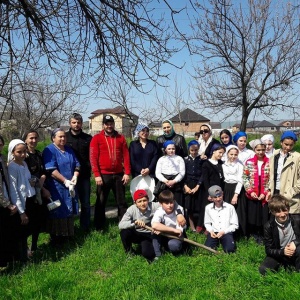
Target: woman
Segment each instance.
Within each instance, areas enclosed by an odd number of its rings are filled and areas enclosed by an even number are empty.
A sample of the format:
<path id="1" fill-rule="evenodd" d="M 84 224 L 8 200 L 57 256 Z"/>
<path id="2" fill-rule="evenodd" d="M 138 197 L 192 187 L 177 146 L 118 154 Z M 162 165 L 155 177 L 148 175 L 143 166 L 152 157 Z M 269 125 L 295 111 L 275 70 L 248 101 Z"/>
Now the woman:
<path id="1" fill-rule="evenodd" d="M 185 175 L 185 164 L 183 158 L 175 154 L 175 145 L 173 141 L 166 141 L 163 145 L 165 151 L 165 155 L 158 160 L 156 167 L 155 175 L 158 180 L 155 190 L 155 196 L 157 196 L 164 190 L 171 190 L 177 203 L 182 206 L 183 200 L 183 190 L 182 181 Z"/>
<path id="2" fill-rule="evenodd" d="M 261 139 L 261 140 L 266 146 L 266 151 L 265 153 L 268 158 L 270 158 L 273 154 L 275 149 L 274 148 L 274 136 L 270 134 L 268 134 L 264 135 Z"/>
<path id="3" fill-rule="evenodd" d="M 186 143 L 185 138 L 181 135 L 177 134 L 174 130 L 174 126 L 171 120 L 165 120 L 162 122 L 162 126 L 164 134 L 158 137 L 157 139 L 157 143 L 158 147 L 161 151 L 160 155 L 164 155 L 165 154 L 163 145 L 165 141 L 173 141 L 175 145 L 175 150 L 176 150 L 175 154 L 180 156 L 183 158 L 187 156 L 188 152 Z"/>
<path id="4" fill-rule="evenodd" d="M 159 157 L 157 145 L 155 141 L 148 139 L 149 135 L 149 129 L 147 125 L 143 124 L 138 124 L 135 130 L 135 137 L 137 140 L 131 142 L 129 148 L 130 158 L 131 172 L 133 178 L 139 175 L 146 176 L 148 175 L 153 178 L 155 177 L 155 170 L 157 161 Z"/>
<path id="5" fill-rule="evenodd" d="M 25 161 L 26 155 L 26 145 L 22 140 L 14 139 L 9 143 L 8 150 L 8 163 L 9 185 L 10 194 L 12 203 L 17 206 L 19 218 L 15 228 L 18 238 L 18 242 L 19 258 L 21 262 L 26 262 L 28 259 L 27 244 L 27 238 L 32 233 L 33 221 L 35 217 L 34 204 L 36 200 L 36 194 L 29 170 Z"/>
<path id="6" fill-rule="evenodd" d="M 212 129 L 210 125 L 205 123 L 201 125 L 199 133 L 200 133 L 200 137 L 198 141 L 200 145 L 199 152 L 201 159 L 206 159 L 210 158 L 211 152 L 211 150 L 214 144 L 219 144 L 219 141 L 218 141 L 212 137 Z"/>
<path id="7" fill-rule="evenodd" d="M 248 220 L 248 230 L 249 234 L 253 236 L 258 243 L 262 243 L 263 230 L 263 226 L 268 220 L 268 207 L 266 197 L 269 191 L 268 187 L 269 185 L 270 171 L 269 158 L 266 157 L 265 153 L 266 147 L 259 138 L 250 142 L 250 146 L 252 147 L 255 153 L 254 157 L 247 160 L 244 167 L 243 177 L 243 181 L 248 201 L 248 214 L 247 212 Z"/>
<path id="8" fill-rule="evenodd" d="M 2 136 L 0 136 L 0 246 L 0 267 L 6 267 L 8 262 L 12 261 L 16 256 L 17 247 L 16 242 L 16 232 L 14 232 L 13 227 L 19 219 L 17 212 L 17 207 L 11 201 L 9 195 L 9 182 L 7 166 L 6 160 L 2 154 L 2 150 L 4 145 L 4 140 Z"/>
<path id="9" fill-rule="evenodd" d="M 60 200 L 61 204 L 62 205 L 50 211 L 48 223 L 48 230 L 51 236 L 51 241 L 54 245 L 59 244 L 65 241 L 67 236 L 68 237 L 74 236 L 74 214 L 78 214 L 78 197 L 76 189 L 77 178 L 79 174 L 80 165 L 71 147 L 65 146 L 66 142 L 65 132 L 62 129 L 58 128 L 52 132 L 51 137 L 53 143 L 47 146 L 44 150 L 42 156 L 47 175 L 46 183 L 53 200 Z"/>
<path id="10" fill-rule="evenodd" d="M 51 196 L 48 190 L 44 187 L 44 182 L 47 176 L 45 175 L 41 152 L 36 149 L 38 141 L 39 136 L 36 130 L 30 129 L 24 136 L 24 141 L 27 147 L 27 152 L 25 160 L 31 174 L 32 178 L 36 180 L 35 186 L 36 194 L 36 201 L 32 203 L 32 207 L 31 209 L 34 213 L 34 219 L 30 221 L 32 221 L 32 234 L 31 255 L 37 249 L 37 245 L 39 234 L 46 219 L 47 215 L 46 205 L 42 205 L 42 197 L 48 200 Z"/>
<path id="11" fill-rule="evenodd" d="M 239 154 L 238 159 L 244 164 L 248 159 L 253 157 L 254 156 L 254 152 L 251 150 L 246 148 L 247 142 L 247 135 L 245 132 L 241 131 L 240 131 L 234 135 L 233 140 L 233 141 L 238 148 L 239 150 Z"/>

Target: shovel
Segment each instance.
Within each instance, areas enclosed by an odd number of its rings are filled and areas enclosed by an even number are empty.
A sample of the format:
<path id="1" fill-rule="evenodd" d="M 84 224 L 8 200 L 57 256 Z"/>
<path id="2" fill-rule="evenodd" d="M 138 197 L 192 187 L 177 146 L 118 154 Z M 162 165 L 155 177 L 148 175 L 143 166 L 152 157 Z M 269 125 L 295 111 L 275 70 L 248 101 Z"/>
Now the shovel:
<path id="1" fill-rule="evenodd" d="M 61 207 L 61 203 L 60 200 L 57 200 L 53 201 L 51 197 L 49 198 L 50 202 L 51 203 L 47 204 L 47 207 L 49 211 L 50 211 L 59 207 L 60 205 Z"/>

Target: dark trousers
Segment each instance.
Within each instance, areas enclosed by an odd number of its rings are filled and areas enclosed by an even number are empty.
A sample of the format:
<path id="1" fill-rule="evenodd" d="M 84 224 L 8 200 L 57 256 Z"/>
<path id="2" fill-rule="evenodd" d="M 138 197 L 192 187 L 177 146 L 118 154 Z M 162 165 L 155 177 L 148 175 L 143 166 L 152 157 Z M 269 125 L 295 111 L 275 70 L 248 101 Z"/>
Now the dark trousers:
<path id="1" fill-rule="evenodd" d="M 125 197 L 125 187 L 122 181 L 123 174 L 104 174 L 100 177 L 102 177 L 103 185 L 98 185 L 97 187 L 96 194 L 97 198 L 96 199 L 94 219 L 95 227 L 98 231 L 99 230 L 103 229 L 105 225 L 105 208 L 109 193 L 112 190 L 117 203 L 118 209 L 118 215 L 120 220 L 125 213 L 127 209 L 127 205 Z"/>
<path id="2" fill-rule="evenodd" d="M 129 229 L 122 229 L 120 233 L 121 240 L 125 250 L 125 252 L 128 252 L 132 251 L 132 244 L 140 244 L 141 248 L 142 256 L 149 260 L 152 260 L 155 256 L 155 255 L 152 243 L 152 237 L 151 233 L 144 233 L 136 231 L 133 227 Z"/>
<path id="3" fill-rule="evenodd" d="M 80 215 L 80 227 L 86 230 L 89 228 L 90 224 L 91 213 L 90 212 L 90 199 L 91 189 L 90 178 L 81 178 L 79 175 L 77 185 L 77 187 L 81 210 Z"/>
<path id="4" fill-rule="evenodd" d="M 212 238 L 210 233 L 208 233 L 207 238 L 205 242 L 205 246 L 207 246 L 213 249 L 217 248 L 219 245 L 220 242 L 225 253 L 230 253 L 235 252 L 236 248 L 235 242 L 233 237 L 233 233 L 231 232 L 224 235 L 219 239 L 220 238 Z"/>
<path id="5" fill-rule="evenodd" d="M 289 266 L 295 266 L 297 272 L 300 272 L 300 247 L 299 245 L 296 249 L 295 254 L 291 257 L 284 256 L 276 258 L 268 256 L 265 259 L 262 263 L 259 268 L 259 272 L 263 275 L 265 275 L 267 271 L 268 270 L 273 272 L 277 272 L 280 266 L 282 266 L 285 268 Z"/>

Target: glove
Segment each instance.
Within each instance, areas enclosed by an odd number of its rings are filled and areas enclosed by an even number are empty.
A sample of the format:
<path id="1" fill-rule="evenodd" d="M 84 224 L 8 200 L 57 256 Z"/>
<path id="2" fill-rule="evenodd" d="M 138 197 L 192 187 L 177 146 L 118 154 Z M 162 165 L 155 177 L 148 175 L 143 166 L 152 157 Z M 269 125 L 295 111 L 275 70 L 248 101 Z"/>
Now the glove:
<path id="1" fill-rule="evenodd" d="M 73 185 L 74 185 L 71 181 L 66 179 L 64 182 L 65 187 L 68 188 Z"/>
<path id="2" fill-rule="evenodd" d="M 69 186 L 69 192 L 71 197 L 74 198 L 76 194 L 75 191 L 75 187 L 73 184 Z"/>
<path id="3" fill-rule="evenodd" d="M 77 179 L 79 178 L 75 175 L 74 175 L 71 180 L 71 181 L 75 186 L 77 183 Z"/>

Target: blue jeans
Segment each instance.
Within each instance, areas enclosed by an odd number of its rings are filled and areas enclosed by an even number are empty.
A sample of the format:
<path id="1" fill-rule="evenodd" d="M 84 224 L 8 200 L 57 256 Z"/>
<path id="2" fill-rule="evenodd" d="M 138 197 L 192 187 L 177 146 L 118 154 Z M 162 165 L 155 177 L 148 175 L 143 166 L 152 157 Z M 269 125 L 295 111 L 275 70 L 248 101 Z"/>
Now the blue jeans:
<path id="1" fill-rule="evenodd" d="M 86 230 L 89 229 L 90 223 L 91 214 L 90 211 L 90 201 L 91 187 L 90 178 L 80 178 L 80 176 L 79 175 L 78 180 L 76 185 L 80 202 L 81 207 L 80 220 L 80 227 Z"/>
<path id="2" fill-rule="evenodd" d="M 233 237 L 233 233 L 231 232 L 224 235 L 219 239 L 220 238 L 212 238 L 210 233 L 208 233 L 207 238 L 205 242 L 205 246 L 207 246 L 213 249 L 217 248 L 220 242 L 225 253 L 230 253 L 235 252 L 236 248 L 235 242 Z"/>
<path id="3" fill-rule="evenodd" d="M 173 254 L 177 254 L 181 252 L 182 248 L 183 241 L 162 236 L 153 234 L 152 237 L 152 241 L 155 254 L 156 257 L 160 257 L 161 255 L 161 245 L 162 245 Z"/>

